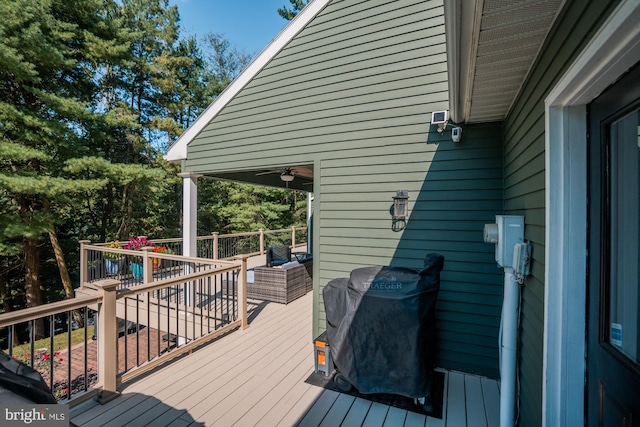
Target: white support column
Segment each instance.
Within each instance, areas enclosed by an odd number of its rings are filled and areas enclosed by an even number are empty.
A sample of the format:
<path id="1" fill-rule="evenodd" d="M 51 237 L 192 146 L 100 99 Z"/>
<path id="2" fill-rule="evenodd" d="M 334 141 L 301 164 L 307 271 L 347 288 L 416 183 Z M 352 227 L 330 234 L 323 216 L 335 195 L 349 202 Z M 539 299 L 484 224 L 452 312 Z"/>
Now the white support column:
<path id="1" fill-rule="evenodd" d="M 191 257 L 197 256 L 197 247 L 196 243 L 197 235 L 197 180 L 201 175 L 186 173 L 177 174 L 183 178 L 183 255 Z"/>
<path id="2" fill-rule="evenodd" d="M 183 178 L 183 255 L 189 257 L 197 257 L 197 180 L 201 175 L 186 173 L 177 174 Z M 194 297 L 195 283 L 191 283 L 188 287 L 185 297 L 185 301 L 186 305 L 192 305 L 194 301 Z M 184 268 L 187 275 L 190 271 L 190 265 L 186 262 Z"/>
<path id="3" fill-rule="evenodd" d="M 312 205 L 314 198 L 312 191 L 307 194 L 307 253 L 313 253 L 313 229 L 312 231 L 313 225 L 313 220 L 312 222 L 313 212 Z"/>

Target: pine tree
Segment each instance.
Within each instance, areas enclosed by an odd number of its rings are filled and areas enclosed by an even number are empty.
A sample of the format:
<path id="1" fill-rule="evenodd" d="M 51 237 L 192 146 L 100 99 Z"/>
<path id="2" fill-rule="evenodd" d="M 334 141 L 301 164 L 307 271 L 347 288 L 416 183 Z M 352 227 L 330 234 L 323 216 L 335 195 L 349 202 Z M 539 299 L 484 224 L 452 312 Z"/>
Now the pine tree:
<path id="1" fill-rule="evenodd" d="M 309 2 L 309 0 L 289 0 L 291 4 L 291 10 L 286 5 L 281 8 L 278 8 L 278 14 L 285 19 L 291 21 Z"/>
<path id="2" fill-rule="evenodd" d="M 96 92 L 90 69 L 87 65 L 101 61 L 101 43 L 109 43 L 108 28 L 104 21 L 103 3 L 98 0 L 78 2 L 70 0 L 42 0 L 22 1 L 14 0 L 0 3 L 0 79 L 0 190 L 7 203 L 3 204 L 0 231 L 4 244 L 1 249 L 6 261 L 17 253 L 24 270 L 24 292 L 27 308 L 42 304 L 39 273 L 42 236 L 50 235 L 54 223 L 52 210 L 58 205 L 69 203 L 71 197 L 80 193 L 97 189 L 105 184 L 105 180 L 77 180 L 66 177 L 63 168 L 67 161 L 82 152 L 86 121 L 90 115 L 87 106 Z M 36 325 L 36 336 L 42 335 L 42 323 Z"/>

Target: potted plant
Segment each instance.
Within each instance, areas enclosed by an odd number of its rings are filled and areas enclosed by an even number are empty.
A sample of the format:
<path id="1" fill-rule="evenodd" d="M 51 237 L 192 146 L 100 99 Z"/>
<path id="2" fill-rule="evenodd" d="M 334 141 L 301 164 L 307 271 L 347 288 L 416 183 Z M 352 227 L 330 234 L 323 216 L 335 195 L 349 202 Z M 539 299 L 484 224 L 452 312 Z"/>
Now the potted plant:
<path id="1" fill-rule="evenodd" d="M 121 271 L 123 260 L 121 253 L 109 252 L 103 252 L 105 267 L 107 274 L 111 276 L 116 275 Z M 123 249 L 119 241 L 115 240 L 110 243 L 109 246 L 110 249 Z"/>
<path id="2" fill-rule="evenodd" d="M 165 246 L 155 246 L 153 250 L 154 253 L 156 253 L 173 254 L 174 252 L 170 249 Z M 154 271 L 158 269 L 161 265 L 163 260 L 159 258 L 153 258 L 153 267 Z"/>
<path id="3" fill-rule="evenodd" d="M 131 250 L 141 250 L 145 247 L 153 246 L 151 242 L 144 236 L 139 236 L 130 238 L 129 241 L 125 244 L 124 249 Z M 142 262 L 130 262 L 131 269 L 133 276 L 137 279 L 141 279 L 143 276 L 143 266 Z"/>

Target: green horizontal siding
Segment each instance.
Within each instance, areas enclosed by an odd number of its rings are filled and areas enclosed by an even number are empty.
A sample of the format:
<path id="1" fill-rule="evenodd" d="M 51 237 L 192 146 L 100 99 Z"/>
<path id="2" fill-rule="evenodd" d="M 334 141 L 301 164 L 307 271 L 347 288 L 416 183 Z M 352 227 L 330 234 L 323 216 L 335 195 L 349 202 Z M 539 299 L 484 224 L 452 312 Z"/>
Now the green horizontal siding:
<path id="1" fill-rule="evenodd" d="M 544 271 L 545 243 L 545 119 L 544 100 L 566 69 L 578 55 L 618 1 L 585 2 L 574 0 L 568 1 L 553 27 L 538 58 L 525 83 L 505 123 L 505 213 L 526 215 L 526 238 L 533 243 L 532 277 L 525 282 L 522 294 L 522 312 L 519 359 L 521 392 L 520 397 L 520 426 L 538 426 L 542 424 L 542 375 L 544 327 Z"/>
<path id="2" fill-rule="evenodd" d="M 373 264 L 421 267 L 426 253 L 439 252 L 446 257 L 438 306 L 438 364 L 443 367 L 498 377 L 497 339 L 502 297 L 502 277 L 495 264 L 493 246 L 483 243 L 483 226 L 503 210 L 502 124 L 466 126 L 461 144 L 452 143 L 449 130 L 441 135 L 430 123 L 431 111 L 448 109 L 448 90 L 443 7 L 443 0 L 333 1 L 292 40 L 189 144 L 185 170 L 210 175 L 235 171 L 247 171 L 299 164 L 314 165 L 314 276 L 315 288 L 314 335 L 324 329 L 325 316 L 321 290 L 331 279 L 348 276 L 352 269 Z M 410 216 L 403 231 L 394 231 L 389 209 L 397 189 L 408 189 Z"/>
<path id="3" fill-rule="evenodd" d="M 485 223 L 494 221 L 495 213 L 501 213 L 503 194 L 501 147 L 501 124 L 476 126 L 466 126 L 462 143 L 456 145 L 432 130 L 421 143 L 413 145 L 414 151 L 394 152 L 393 148 L 386 152 L 322 160 L 320 168 L 322 176 L 319 227 L 320 239 L 321 285 L 334 278 L 347 276 L 352 269 L 372 264 L 420 267 L 427 252 L 439 252 L 445 256 L 445 269 L 442 274 L 441 292 L 437 308 L 439 345 L 437 362 L 440 366 L 497 377 L 497 336 L 502 298 L 502 276 L 495 263 L 493 246 L 483 243 L 483 228 Z M 394 232 L 391 228 L 390 205 L 396 189 L 409 190 L 410 215 L 404 231 Z M 320 319 L 324 319 L 321 306 Z"/>

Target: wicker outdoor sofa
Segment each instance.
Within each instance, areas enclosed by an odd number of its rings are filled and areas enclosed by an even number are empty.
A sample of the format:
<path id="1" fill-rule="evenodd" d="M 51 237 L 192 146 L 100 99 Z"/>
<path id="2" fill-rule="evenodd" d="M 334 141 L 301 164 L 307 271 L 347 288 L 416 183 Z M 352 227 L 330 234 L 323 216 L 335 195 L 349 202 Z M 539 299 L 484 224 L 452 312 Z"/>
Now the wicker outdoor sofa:
<path id="1" fill-rule="evenodd" d="M 278 267 L 272 267 L 262 266 L 254 268 L 253 283 L 247 283 L 247 298 L 254 299 L 269 301 L 286 304 L 304 295 L 312 289 L 312 261 L 301 263 L 294 261 Z"/>

